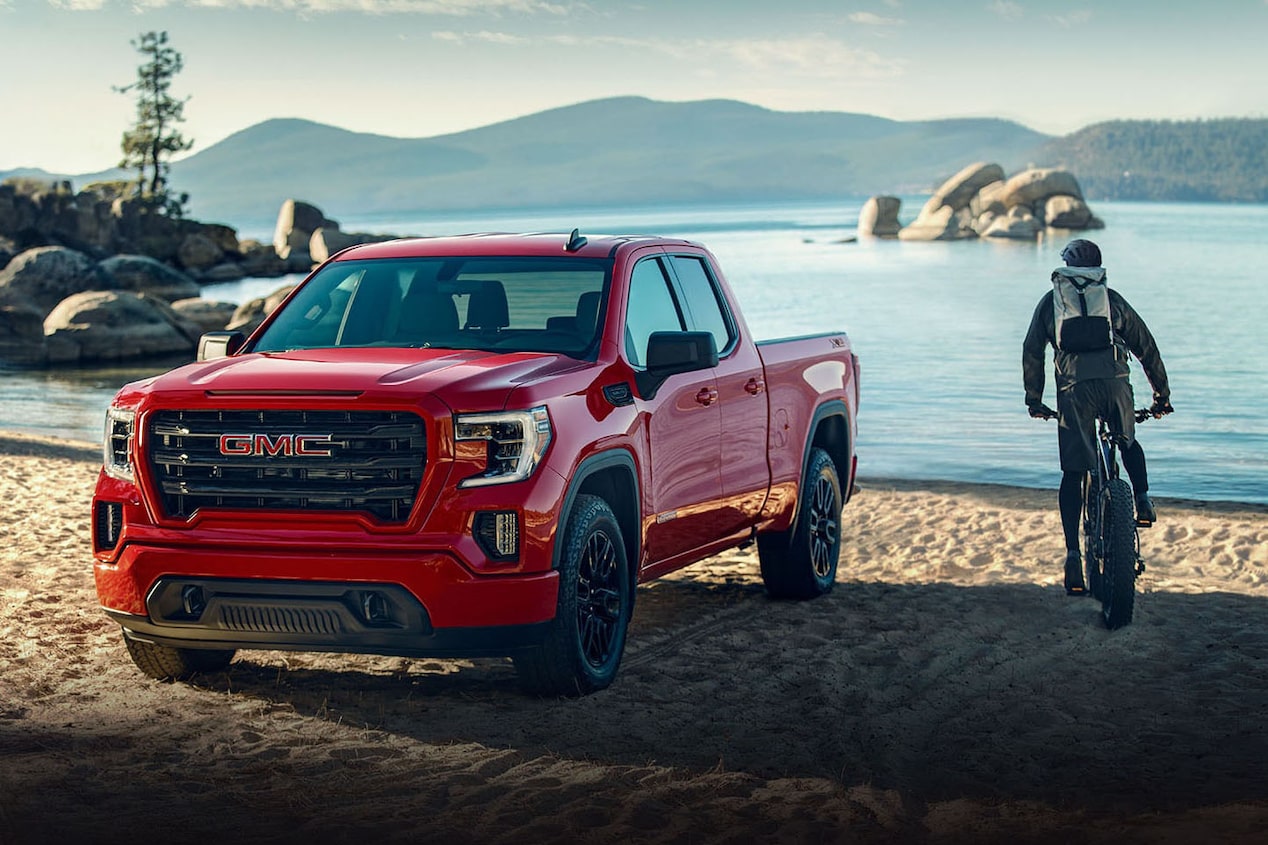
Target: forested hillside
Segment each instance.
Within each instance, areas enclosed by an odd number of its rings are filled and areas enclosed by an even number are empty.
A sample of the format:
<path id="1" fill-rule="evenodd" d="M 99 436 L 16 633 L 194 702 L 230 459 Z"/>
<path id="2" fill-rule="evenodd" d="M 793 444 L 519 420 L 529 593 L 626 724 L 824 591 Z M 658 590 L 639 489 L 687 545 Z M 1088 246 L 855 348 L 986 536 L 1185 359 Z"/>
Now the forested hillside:
<path id="1" fill-rule="evenodd" d="M 1039 156 L 1047 164 L 1063 167 L 1076 173 L 1088 199 L 1268 202 L 1268 119 L 1216 119 L 1191 121 L 1115 121 L 1097 124 L 1050 142 Z"/>
<path id="2" fill-rule="evenodd" d="M 858 198 L 874 194 L 919 194 L 933 189 L 970 162 L 997 162 L 1011 175 L 1026 166 L 1061 167 L 1075 174 L 1089 200 L 1268 202 L 1268 119 L 1221 119 L 1186 121 L 1113 121 L 1094 125 L 1057 139 L 1008 121 L 979 119 L 902 122 L 872 116 L 837 112 L 784 113 L 732 101 L 669 103 L 626 97 L 581 103 L 449 135 L 414 139 L 385 137 L 294 119 L 278 119 L 256 124 L 172 165 L 172 184 L 190 195 L 189 214 L 203 220 L 268 223 L 286 198 L 302 198 L 338 214 L 411 213 L 419 210 Z M 76 185 L 124 176 L 117 170 L 72 177 Z M 40 171 L 22 170 L 0 175 L 51 177 Z"/>

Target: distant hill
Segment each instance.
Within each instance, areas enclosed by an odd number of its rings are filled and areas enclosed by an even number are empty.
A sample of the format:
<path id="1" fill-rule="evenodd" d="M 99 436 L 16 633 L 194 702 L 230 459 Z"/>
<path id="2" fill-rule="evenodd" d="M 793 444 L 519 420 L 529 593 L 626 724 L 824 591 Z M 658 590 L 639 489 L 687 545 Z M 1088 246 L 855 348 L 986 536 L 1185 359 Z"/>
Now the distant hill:
<path id="1" fill-rule="evenodd" d="M 581 103 L 459 133 L 417 140 L 354 132 L 301 119 L 273 119 L 250 127 L 172 165 L 172 187 L 189 194 L 191 217 L 237 226 L 270 224 L 287 197 L 313 202 L 334 217 L 475 209 L 823 199 L 929 192 L 972 161 L 997 162 L 1010 174 L 1031 165 L 1068 167 L 1079 179 L 1089 198 L 1268 201 L 1268 120 L 1219 120 L 1182 123 L 1139 121 L 1101 123 L 1059 139 L 1001 119 L 967 119 L 905 122 L 845 112 L 780 112 L 726 99 L 675 104 L 624 96 Z M 119 175 L 119 170 L 71 177 L 77 187 Z"/>
<path id="2" fill-rule="evenodd" d="M 300 119 L 274 119 L 250 127 L 172 165 L 172 185 L 191 196 L 188 212 L 197 219 L 240 226 L 249 221 L 270 221 L 285 198 L 301 198 L 336 216 L 435 210 L 834 198 L 894 192 L 925 193 L 972 160 L 995 160 L 1011 170 L 1023 167 L 1050 137 L 1008 121 L 985 119 L 902 122 L 864 115 L 832 112 L 782 113 L 735 101 L 671 103 L 628 97 L 586 102 L 454 134 L 422 139 L 405 139 L 353 132 Z M 114 172 L 73 177 L 77 188 Z"/>
<path id="3" fill-rule="evenodd" d="M 1025 164 L 1034 150 L 1052 138 L 998 119 L 901 122 L 848 113 L 783 113 L 733 101 L 668 103 L 630 97 L 586 102 L 455 134 L 423 139 L 402 139 L 351 132 L 299 119 L 272 120 L 250 127 L 173 166 L 173 183 L 191 195 L 190 213 L 197 218 L 236 221 L 272 215 L 286 197 L 304 198 L 335 215 L 438 210 L 826 198 L 895 191 L 926 192 L 971 160 L 990 159 L 1014 168 Z"/>
<path id="4" fill-rule="evenodd" d="M 1218 119 L 1187 121 L 1116 121 L 1096 124 L 1053 141 L 1037 154 L 1044 161 L 1061 165 L 1075 173 L 1090 199 L 1268 202 L 1268 119 Z"/>

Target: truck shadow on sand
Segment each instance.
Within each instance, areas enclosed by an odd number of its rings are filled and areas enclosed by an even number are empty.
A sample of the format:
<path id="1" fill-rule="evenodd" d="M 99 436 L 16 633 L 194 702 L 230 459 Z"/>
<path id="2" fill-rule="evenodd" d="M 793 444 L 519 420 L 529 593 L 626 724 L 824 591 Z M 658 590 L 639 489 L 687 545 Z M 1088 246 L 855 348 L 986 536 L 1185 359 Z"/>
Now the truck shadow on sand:
<path id="1" fill-rule="evenodd" d="M 812 777 L 892 789 L 919 801 L 975 798 L 1033 800 L 1059 806 L 1172 810 L 1268 797 L 1268 737 L 1260 721 L 1268 696 L 1268 607 L 1262 599 L 1232 593 L 1140 595 L 1135 624 L 1114 633 L 1101 627 L 1097 603 L 1065 597 L 1060 588 L 1029 585 L 960 586 L 839 583 L 831 595 L 805 604 L 769 600 L 758 585 L 662 581 L 640 589 L 629 643 L 618 679 L 609 690 L 576 700 L 541 700 L 521 694 L 509 660 L 446 661 L 244 652 L 226 673 L 200 677 L 197 686 L 292 706 L 299 713 L 436 744 L 465 743 L 606 764 L 742 772 L 761 777 Z"/>

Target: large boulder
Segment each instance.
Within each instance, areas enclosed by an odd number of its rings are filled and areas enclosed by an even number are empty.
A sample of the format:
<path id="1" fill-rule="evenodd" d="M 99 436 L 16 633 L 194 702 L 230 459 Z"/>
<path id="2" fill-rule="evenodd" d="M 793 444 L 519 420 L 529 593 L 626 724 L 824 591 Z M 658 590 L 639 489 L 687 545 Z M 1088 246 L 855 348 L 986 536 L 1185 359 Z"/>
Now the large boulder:
<path id="1" fill-rule="evenodd" d="M 116 282 L 110 288 L 148 294 L 170 302 L 199 295 L 200 287 L 190 276 L 148 256 L 124 254 L 111 257 L 100 262 L 100 267 Z"/>
<path id="2" fill-rule="evenodd" d="M 1044 219 L 1046 226 L 1054 228 L 1080 230 L 1102 228 L 1104 223 L 1095 217 L 1084 201 L 1077 197 L 1065 195 L 1056 195 L 1046 198 L 1044 206 Z"/>
<path id="3" fill-rule="evenodd" d="M 71 295 L 87 291 L 113 289 L 114 282 L 93 259 L 80 252 L 59 246 L 46 246 L 27 250 L 14 257 L 0 273 L 0 301 L 24 300 L 43 314 L 47 314 L 60 302 Z"/>
<path id="4" fill-rule="evenodd" d="M 245 334 L 249 334 L 262 323 L 265 318 L 274 311 L 296 286 L 292 285 L 285 285 L 275 290 L 266 297 L 259 297 L 241 304 L 235 311 L 225 328 L 232 331 L 240 331 Z"/>
<path id="5" fill-rule="evenodd" d="M 338 223 L 325 217 L 321 210 L 310 204 L 292 199 L 286 199 L 280 208 L 274 234 L 273 244 L 278 256 L 284 260 L 290 259 L 292 252 L 302 251 L 307 253 L 312 235 L 318 228 L 339 229 Z"/>
<path id="6" fill-rule="evenodd" d="M 1005 206 L 1009 208 L 1021 205 L 1030 206 L 1048 197 L 1056 195 L 1068 195 L 1082 200 L 1083 196 L 1077 180 L 1072 173 L 1065 170 L 1046 168 L 1032 168 L 1017 174 L 1007 180 L 999 197 Z M 1041 208 L 1035 211 L 1042 212 Z"/>
<path id="7" fill-rule="evenodd" d="M 177 300 L 172 303 L 173 310 L 185 321 L 198 327 L 200 333 L 204 332 L 224 330 L 234 315 L 237 306 L 232 303 L 208 300 L 198 297 Z"/>
<path id="8" fill-rule="evenodd" d="M 898 217 L 901 206 L 901 199 L 893 196 L 873 196 L 867 200 L 860 211 L 857 226 L 858 235 L 862 237 L 877 237 L 890 238 L 897 237 L 902 227 Z"/>
<path id="9" fill-rule="evenodd" d="M 225 261 L 200 274 L 200 280 L 205 283 L 213 284 L 239 280 L 247 275 L 241 264 L 235 261 Z"/>
<path id="10" fill-rule="evenodd" d="M 977 162 L 966 167 L 942 184 L 927 201 L 924 210 L 931 213 L 943 206 L 948 206 L 957 211 L 970 206 L 971 202 L 983 188 L 993 183 L 1004 181 L 1005 174 L 1001 166 L 993 163 Z"/>
<path id="11" fill-rule="evenodd" d="M 1002 168 L 997 164 L 976 163 L 964 168 L 940 187 L 925 204 L 915 221 L 898 234 L 902 240 L 947 240 L 978 237 L 1034 239 L 1044 227 L 1070 229 L 1103 228 L 1104 224 L 1086 206 L 1076 178 L 1068 171 L 1052 168 L 1031 168 L 1005 180 Z"/>
<path id="12" fill-rule="evenodd" d="M 958 240 L 978 237 L 972 226 L 973 220 L 971 212 L 967 207 L 957 210 L 948 205 L 943 205 L 931 212 L 923 211 L 913 223 L 899 231 L 899 239 L 906 241 Z"/>
<path id="13" fill-rule="evenodd" d="M 997 215 L 982 229 L 981 236 L 985 238 L 1024 240 L 1034 240 L 1042 227 L 1042 222 L 1035 217 L 1026 206 L 1015 206 L 1002 215 Z"/>
<path id="14" fill-rule="evenodd" d="M 286 272 L 286 262 L 278 256 L 275 247 L 271 244 L 264 244 L 256 240 L 250 239 L 241 242 L 240 248 L 243 258 L 238 262 L 245 275 L 255 277 L 270 277 L 282 275 Z"/>
<path id="15" fill-rule="evenodd" d="M 226 225 L 211 223 L 199 223 L 198 228 L 198 233 L 212 240 L 222 252 L 230 256 L 237 256 L 242 252 L 236 229 Z"/>
<path id="16" fill-rule="evenodd" d="M 977 162 L 966 167 L 942 184 L 927 201 L 915 220 L 898 234 L 902 240 L 958 240 L 978 237 L 979 218 L 998 202 L 998 194 L 1005 176 L 1002 166 L 993 163 Z M 1002 206 L 989 211 L 995 214 L 1002 212 Z M 982 197 L 983 190 L 989 192 L 987 198 Z"/>
<path id="17" fill-rule="evenodd" d="M 43 325 L 43 314 L 25 303 L 0 304 L 0 363 L 23 365 L 38 365 L 46 362 L 46 346 Z"/>
<path id="18" fill-rule="evenodd" d="M 59 226 L 61 230 L 60 239 L 67 245 L 74 246 L 81 245 L 98 255 L 107 254 L 116 246 L 118 239 L 118 222 L 111 212 L 113 205 L 90 190 L 82 190 L 74 198 L 73 204 L 63 216 Z"/>
<path id="19" fill-rule="evenodd" d="M 388 234 L 356 233 L 346 233 L 336 229 L 321 227 L 313 233 L 308 246 L 308 253 L 312 263 L 317 264 L 323 263 L 332 255 L 351 246 L 367 243 L 376 243 L 394 239 L 396 236 Z"/>
<path id="20" fill-rule="evenodd" d="M 43 328 L 47 340 L 50 362 L 94 362 L 193 353 L 201 332 L 198 326 L 183 319 L 165 302 L 149 295 L 123 291 L 91 291 L 73 295 L 58 304 L 44 321 Z"/>
<path id="21" fill-rule="evenodd" d="M 27 191 L 22 189 L 21 181 L 10 178 L 0 184 L 0 234 L 10 235 L 25 230 L 35 228 L 38 212 Z"/>
<path id="22" fill-rule="evenodd" d="M 968 204 L 969 209 L 975 217 L 981 217 L 985 215 L 996 215 L 1006 213 L 1007 208 L 1002 201 L 1003 188 L 1006 183 L 1002 179 L 985 185 L 971 199 Z"/>
<path id="23" fill-rule="evenodd" d="M 177 259 L 184 268 L 192 273 L 201 274 L 222 261 L 225 256 L 225 252 L 216 241 L 201 232 L 194 232 L 184 236 L 177 249 Z"/>

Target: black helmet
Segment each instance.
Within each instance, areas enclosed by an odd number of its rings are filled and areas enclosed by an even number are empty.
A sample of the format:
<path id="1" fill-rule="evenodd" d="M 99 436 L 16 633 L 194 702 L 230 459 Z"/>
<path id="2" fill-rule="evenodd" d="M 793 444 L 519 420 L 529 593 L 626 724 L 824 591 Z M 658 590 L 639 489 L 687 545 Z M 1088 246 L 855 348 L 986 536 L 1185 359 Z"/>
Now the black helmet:
<path id="1" fill-rule="evenodd" d="M 1085 239 L 1074 239 L 1062 251 L 1060 256 L 1067 266 L 1080 267 L 1101 267 L 1102 258 L 1099 248 L 1095 243 Z"/>

